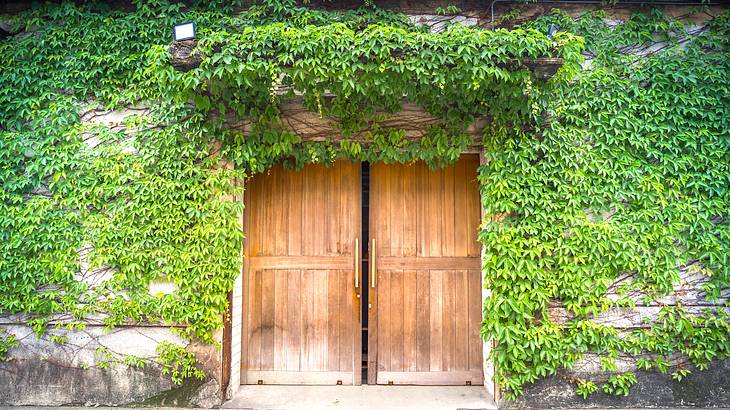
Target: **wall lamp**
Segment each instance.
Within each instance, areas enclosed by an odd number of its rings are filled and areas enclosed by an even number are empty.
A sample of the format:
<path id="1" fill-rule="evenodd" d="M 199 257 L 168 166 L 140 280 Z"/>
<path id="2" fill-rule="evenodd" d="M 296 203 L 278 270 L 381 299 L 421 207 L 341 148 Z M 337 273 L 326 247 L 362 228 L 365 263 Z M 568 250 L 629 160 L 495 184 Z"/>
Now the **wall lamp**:
<path id="1" fill-rule="evenodd" d="M 196 31 L 194 22 L 187 22 L 183 23 L 174 25 L 173 35 L 174 41 L 179 41 L 193 39 L 196 37 Z"/>
<path id="2" fill-rule="evenodd" d="M 553 24 L 552 24 L 548 27 L 548 31 L 547 34 L 550 39 L 552 39 L 559 30 L 560 28 L 557 26 Z"/>

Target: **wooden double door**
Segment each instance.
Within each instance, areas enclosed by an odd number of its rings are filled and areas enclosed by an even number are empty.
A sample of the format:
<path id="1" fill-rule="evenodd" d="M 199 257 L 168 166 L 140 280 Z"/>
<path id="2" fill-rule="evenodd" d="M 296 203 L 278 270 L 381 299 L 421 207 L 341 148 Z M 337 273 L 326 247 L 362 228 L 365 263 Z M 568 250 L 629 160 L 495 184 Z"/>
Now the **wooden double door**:
<path id="1" fill-rule="evenodd" d="M 362 337 L 364 315 L 367 319 L 367 382 L 371 384 L 420 384 L 447 385 L 482 384 L 481 301 L 480 249 L 477 239 L 480 210 L 476 178 L 477 156 L 464 156 L 453 166 L 433 171 L 422 163 L 400 165 L 372 164 L 365 192 L 369 192 L 368 238 L 361 240 L 363 226 L 361 164 L 339 160 L 330 167 L 310 164 L 301 171 L 286 171 L 278 166 L 248 180 L 245 196 L 244 301 L 241 371 L 243 384 L 362 384 Z"/>

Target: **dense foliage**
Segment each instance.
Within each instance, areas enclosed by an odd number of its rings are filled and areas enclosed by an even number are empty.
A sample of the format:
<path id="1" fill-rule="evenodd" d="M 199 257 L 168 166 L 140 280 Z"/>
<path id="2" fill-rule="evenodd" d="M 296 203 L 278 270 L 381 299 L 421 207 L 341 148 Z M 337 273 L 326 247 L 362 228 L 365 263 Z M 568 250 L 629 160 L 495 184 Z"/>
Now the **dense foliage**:
<path id="1" fill-rule="evenodd" d="M 211 157 L 210 136 L 206 134 L 199 114 L 164 103 L 170 99 L 150 79 L 146 55 L 151 46 L 167 39 L 172 24 L 184 17 L 179 5 L 141 3 L 135 13 L 105 10 L 103 5 L 76 6 L 66 2 L 17 16 L 14 21 L 29 30 L 0 43 L 0 183 L 0 310 L 11 313 L 30 313 L 35 330 L 42 334 L 48 314 L 67 311 L 76 320 L 93 313 L 106 313 L 109 327 L 124 321 L 158 320 L 191 324 L 188 332 L 210 341 L 210 332 L 222 325 L 221 313 L 226 308 L 226 294 L 239 270 L 241 232 L 235 221 L 241 205 L 224 199 L 233 190 L 230 172 L 208 172 L 219 162 Z M 124 130 L 115 130 L 103 124 L 81 123 L 80 116 L 97 108 L 113 108 L 150 101 L 151 114 L 127 118 L 136 135 L 130 140 Z M 179 289 L 170 295 L 149 295 L 148 284 L 156 280 L 174 282 Z M 112 267 L 111 280 L 91 282 L 78 280 L 98 267 Z M 204 24 L 224 18 L 221 12 L 197 12 L 194 17 Z M 83 262 L 78 255 L 83 249 L 91 249 Z"/>
<path id="2" fill-rule="evenodd" d="M 528 69 L 514 64 L 521 57 L 555 53 L 566 56 L 574 69 L 580 44 L 567 34 L 556 43 L 534 30 L 488 32 L 459 29 L 442 34 L 430 34 L 409 24 L 403 16 L 372 8 L 338 13 L 297 8 L 290 2 L 270 1 L 236 14 L 226 6 L 192 7 L 161 1 L 139 1 L 134 12 L 114 10 L 100 3 L 48 5 L 11 18 L 26 31 L 0 43 L 2 74 L 0 81 L 0 182 L 0 311 L 27 314 L 38 335 L 43 333 L 51 313 L 71 313 L 70 327 L 83 326 L 81 318 L 102 312 L 109 327 L 125 321 L 158 321 L 187 324 L 186 334 L 211 341 L 212 331 L 220 327 L 227 304 L 226 294 L 240 270 L 241 227 L 237 223 L 242 204 L 229 200 L 237 193 L 233 181 L 248 171 L 259 171 L 279 160 L 291 158 L 300 163 L 344 157 L 400 161 L 421 157 L 434 165 L 455 160 L 468 141 L 462 133 L 465 120 L 476 114 L 472 103 L 487 108 L 485 101 L 498 97 L 515 101 L 503 104 L 502 115 L 525 115 L 534 97 L 521 89 L 531 81 Z M 419 142 L 407 141 L 400 130 L 379 130 L 369 134 L 367 147 L 355 142 L 305 144 L 281 128 L 277 120 L 279 97 L 272 90 L 281 81 L 302 94 L 309 105 L 342 119 L 345 134 L 377 116 L 370 107 L 394 112 L 402 96 L 440 114 L 444 121 Z M 196 20 L 204 59 L 200 68 L 184 73 L 173 71 L 166 48 L 173 23 Z M 97 111 L 124 108 L 138 109 L 120 129 L 92 120 Z M 254 120 L 254 131 L 248 135 L 226 131 L 226 119 L 231 113 Z M 147 289 L 155 280 L 175 283 L 176 292 L 151 295 Z M 236 168 L 220 167 L 222 153 Z M 93 278 L 98 269 L 107 269 L 105 276 Z"/>
<path id="3" fill-rule="evenodd" d="M 657 353 L 638 362 L 644 368 L 666 369 L 665 361 L 673 352 L 684 352 L 699 366 L 728 354 L 728 319 L 720 312 L 697 318 L 678 308 L 664 309 L 652 329 L 625 336 L 590 319 L 609 306 L 634 304 L 626 297 L 606 299 L 608 289 L 623 273 L 632 275 L 620 292 L 642 289 L 649 301 L 671 290 L 681 267 L 695 262 L 712 279 L 705 288 L 711 298 L 728 288 L 728 207 L 729 144 L 728 18 L 720 16 L 701 36 L 687 36 L 682 25 L 658 13 L 639 16 L 612 30 L 599 13 L 574 20 L 560 13 L 512 31 L 453 28 L 443 33 L 430 33 L 397 14 L 371 8 L 345 12 L 314 11 L 286 1 L 270 0 L 239 13 L 224 5 L 191 6 L 152 0 L 136 2 L 134 12 L 112 10 L 101 4 L 47 6 L 12 18 L 27 30 L 0 44 L 0 312 L 28 314 L 39 335 L 51 313 L 66 312 L 79 322 L 89 314 L 104 313 L 109 327 L 125 321 L 157 321 L 187 324 L 186 335 L 211 341 L 227 307 L 226 295 L 240 271 L 241 204 L 229 200 L 240 193 L 232 181 L 282 160 L 297 164 L 343 158 L 395 162 L 423 159 L 435 167 L 455 160 L 470 140 L 463 131 L 478 116 L 489 115 L 495 122 L 485 137 L 489 164 L 479 171 L 484 203 L 494 223 L 485 223 L 480 238 L 486 246 L 485 275 L 493 294 L 487 301 L 483 334 L 498 341 L 495 358 L 499 382 L 516 395 L 523 384 L 568 366 L 588 351 L 603 353 L 608 372 L 618 354 Z M 340 119 L 343 142 L 304 143 L 279 121 L 279 104 L 297 92 L 312 111 Z M 377 128 L 379 115 L 397 110 L 403 100 L 417 104 L 441 120 L 421 142 L 408 141 L 401 130 Z M 167 48 L 173 23 L 196 20 L 203 63 L 187 73 L 173 70 Z M 520 62 L 524 57 L 562 56 L 567 67 L 549 83 L 536 80 Z M 162 363 L 173 377 L 200 376 L 186 351 L 161 344 Z M 137 109 L 122 130 L 88 120 L 96 111 L 124 107 Z M 656 32 L 667 37 L 669 47 L 645 59 L 622 56 L 627 46 L 652 40 Z M 635 378 L 630 374 L 610 374 L 602 390 L 623 395 Z M 556 324 L 547 315 L 551 299 L 566 307 L 576 319 Z M 583 39 L 570 33 L 584 35 L 593 66 L 568 83 L 578 71 Z M 247 118 L 253 124 L 248 135 L 226 129 L 231 118 Z M 151 295 L 148 288 L 155 280 L 175 283 L 175 292 Z M 103 281 L 81 281 L 96 268 L 112 268 Z M 593 381 L 579 380 L 578 392 L 585 395 L 598 390 Z M 551 22 L 564 29 L 552 39 L 545 34 Z M 364 139 L 347 139 L 367 127 Z M 292 92 L 277 94 L 280 83 Z M 223 158 L 235 167 L 220 166 Z M 675 369 L 680 379 L 687 369 Z M 597 220 L 602 211 L 610 220 Z"/>
<path id="4" fill-rule="evenodd" d="M 560 12 L 532 23 L 536 28 L 554 24 L 584 36 L 591 67 L 544 102 L 549 117 L 536 135 L 503 129 L 486 137 L 488 163 L 480 175 L 484 205 L 494 222 L 485 224 L 480 237 L 486 249 L 485 276 L 492 295 L 486 301 L 484 335 L 497 341 L 495 359 L 501 383 L 513 397 L 522 391 L 522 385 L 570 366 L 589 352 L 599 355 L 607 378 L 602 389 L 606 393 L 627 394 L 635 375 L 615 373 L 617 359 L 633 361 L 642 369 L 655 368 L 681 380 L 694 365 L 705 369 L 711 360 L 730 356 L 730 324 L 726 302 L 716 309 L 690 309 L 665 298 L 680 282 L 680 272 L 699 272 L 707 278 L 695 305 L 717 300 L 730 286 L 730 38 L 729 14 L 714 19 L 706 30 L 686 26 L 659 13 L 639 14 L 615 28 L 608 27 L 604 14 L 599 12 L 574 20 Z M 658 317 L 647 316 L 647 328 L 624 334 L 606 321 L 606 312 L 637 305 L 661 307 Z M 597 390 L 593 380 L 577 380 L 578 392 L 584 396 Z M 680 353 L 692 363 L 668 362 L 671 356 Z M 563 307 L 569 318 L 549 314 L 561 311 Z"/>
<path id="5" fill-rule="evenodd" d="M 155 76 L 180 102 L 194 101 L 197 109 L 223 121 L 231 114 L 254 120 L 253 131 L 245 136 L 223 132 L 223 154 L 237 165 L 260 171 L 284 157 L 293 157 L 296 161 L 329 160 L 342 156 L 369 161 L 404 161 L 419 157 L 435 166 L 454 161 L 470 141 L 464 130 L 478 117 L 489 116 L 502 122 L 520 122 L 534 113 L 533 75 L 521 62 L 526 58 L 558 56 L 565 58 L 564 76 L 577 70 L 582 40 L 564 32 L 553 39 L 537 30 L 527 29 L 490 31 L 459 27 L 440 33 L 432 33 L 392 16 L 390 24 L 362 24 L 359 16 L 358 23 L 302 18 L 302 12 L 291 13 L 289 5 L 279 23 L 246 26 L 235 32 L 212 30 L 205 34 L 197 49 L 203 58 L 201 65 L 189 72 L 177 72 L 169 65 L 169 56 L 165 47 L 153 49 Z M 404 101 L 415 103 L 442 121 L 430 130 L 425 139 L 414 144 L 407 141 L 400 130 L 384 130 L 377 127 L 365 135 L 366 145 L 354 139 L 335 147 L 330 144 L 306 144 L 282 126 L 279 120 L 279 103 L 296 95 L 302 98 L 306 107 L 320 115 L 337 118 L 343 135 L 347 137 L 372 125 L 384 114 L 399 111 Z M 283 85 L 289 90 L 283 96 L 277 92 Z"/>

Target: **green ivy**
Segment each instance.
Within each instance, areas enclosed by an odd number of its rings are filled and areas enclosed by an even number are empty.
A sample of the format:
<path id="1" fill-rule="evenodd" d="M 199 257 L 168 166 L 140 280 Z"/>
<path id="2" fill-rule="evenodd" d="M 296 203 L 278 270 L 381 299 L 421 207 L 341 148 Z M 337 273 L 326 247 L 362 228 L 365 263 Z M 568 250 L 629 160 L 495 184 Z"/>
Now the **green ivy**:
<path id="1" fill-rule="evenodd" d="M 320 114 L 339 118 L 345 135 L 364 127 L 377 111 L 394 112 L 400 110 L 404 99 L 417 104 L 444 121 L 444 126 L 460 129 L 473 122 L 475 117 L 488 115 L 499 120 L 523 120 L 530 111 L 532 75 L 521 63 L 523 59 L 554 56 L 567 57 L 566 71 L 575 70 L 582 41 L 564 32 L 554 40 L 537 30 L 527 29 L 489 31 L 457 26 L 445 32 L 433 33 L 381 24 L 371 24 L 364 28 L 351 29 L 344 23 L 331 23 L 319 26 L 293 27 L 285 22 L 261 26 L 247 26 L 237 32 L 200 30 L 204 34 L 197 49 L 204 57 L 200 66 L 189 72 L 176 72 L 169 63 L 169 55 L 165 47 L 154 49 L 152 57 L 158 81 L 168 86 L 168 93 L 176 95 L 182 103 L 192 99 L 202 112 L 213 111 L 221 117 L 230 109 L 240 116 L 258 118 L 266 130 L 272 129 L 271 120 L 276 118 L 278 98 L 275 87 L 281 83 L 301 94 L 307 107 Z"/>
<path id="2" fill-rule="evenodd" d="M 595 319 L 608 309 L 658 303 L 678 285 L 680 269 L 697 270 L 709 278 L 703 289 L 709 301 L 715 301 L 730 285 L 730 51 L 728 12 L 711 21 L 707 29 L 693 36 L 683 24 L 657 11 L 632 16 L 626 23 L 610 28 L 603 12 L 589 13 L 576 20 L 559 11 L 529 24 L 543 29 L 553 23 L 584 37 L 591 65 L 568 85 L 555 88 L 543 103 L 547 113 L 536 134 L 504 127 L 485 135 L 487 164 L 480 171 L 483 204 L 489 216 L 479 236 L 486 249 L 484 269 L 491 296 L 485 301 L 482 335 L 498 342 L 493 356 L 498 380 L 511 398 L 521 394 L 523 385 L 571 366 L 587 353 L 597 354 L 608 377 L 601 388 L 605 393 L 625 395 L 636 380 L 632 373 L 618 374 L 614 362 L 620 356 L 639 357 L 638 367 L 666 372 L 670 365 L 664 358 L 680 353 L 698 368 L 705 369 L 711 360 L 730 357 L 730 330 L 726 302 L 697 316 L 682 306 L 666 306 L 641 329 L 625 334 Z M 665 49 L 640 57 L 626 52 L 657 40 L 666 41 Z M 597 390 L 593 381 L 577 380 L 577 393 L 585 397 Z M 563 323 L 550 317 L 550 306 L 564 308 L 569 316 Z M 678 367 L 674 377 L 683 378 L 689 369 Z"/>
<path id="3" fill-rule="evenodd" d="M 425 160 L 434 168 L 454 161 L 471 141 L 465 130 L 476 118 L 486 116 L 493 120 L 484 137 L 488 163 L 479 170 L 483 204 L 490 215 L 479 235 L 485 247 L 485 279 L 492 292 L 486 303 L 482 336 L 498 341 L 493 357 L 499 382 L 513 398 L 525 384 L 570 366 L 589 352 L 598 353 L 605 373 L 601 391 L 626 395 L 636 378 L 615 372 L 618 355 L 640 357 L 639 367 L 669 372 L 668 356 L 682 352 L 699 369 L 730 354 L 728 318 L 722 307 L 696 317 L 682 307 L 664 308 L 649 328 L 625 335 L 592 319 L 610 307 L 635 305 L 626 295 L 640 291 L 646 304 L 671 291 L 684 265 L 695 265 L 711 279 L 704 289 L 712 301 L 729 287 L 730 186 L 730 22 L 727 13 L 714 19 L 706 31 L 693 35 L 679 22 L 658 12 L 638 15 L 612 29 L 600 12 L 574 19 L 557 12 L 512 31 L 456 27 L 438 34 L 411 25 L 403 15 L 369 7 L 343 12 L 316 11 L 287 1 L 268 0 L 237 13 L 228 2 L 181 4 L 161 0 L 137 1 L 133 11 L 120 11 L 98 3 L 49 5 L 9 18 L 25 31 L 0 43 L 0 312 L 31 314 L 33 330 L 42 335 L 51 314 L 66 311 L 76 320 L 102 312 L 109 328 L 126 321 L 186 324 L 184 335 L 211 343 L 228 307 L 226 295 L 240 271 L 241 204 L 230 200 L 242 193 L 232 181 L 282 161 L 294 166 L 343 158 L 391 162 Z M 340 119 L 343 141 L 305 142 L 285 129 L 279 117 L 280 103 L 298 93 L 310 110 Z M 173 70 L 167 48 L 172 24 L 192 20 L 197 24 L 202 65 L 186 73 Z M 404 100 L 420 106 L 439 120 L 418 143 L 407 139 L 403 131 L 376 127 L 381 114 L 396 112 Z M 202 377 L 190 352 L 162 343 L 159 361 L 177 383 L 188 376 Z M 141 106 L 150 110 L 128 117 L 123 131 L 80 121 L 86 111 Z M 562 56 L 566 66 L 549 83 L 535 78 L 522 63 L 524 58 Z M 88 249 L 88 269 L 111 267 L 111 279 L 91 286 L 79 280 L 81 249 Z M 656 38 L 667 40 L 667 47 L 643 59 L 623 52 Z M 170 294 L 150 295 L 147 288 L 152 281 L 172 281 L 178 289 Z M 557 324 L 547 315 L 550 302 L 566 308 L 573 319 Z M 254 124 L 248 136 L 227 129 L 229 118 L 247 119 Z M 599 390 L 594 380 L 581 380 L 576 391 L 585 397 Z M 611 285 L 624 274 L 630 277 L 617 291 L 619 299 L 606 298 Z M 563 29 L 552 38 L 545 34 L 550 23 Z M 675 380 L 685 377 L 689 368 L 671 369 Z M 583 46 L 591 67 L 580 69 Z M 292 92 L 283 96 L 275 91 L 281 82 Z M 220 167 L 224 158 L 235 167 Z"/>
<path id="4" fill-rule="evenodd" d="M 27 31 L 0 43 L 1 69 L 0 84 L 0 291 L 0 311 L 31 313 L 35 332 L 43 334 L 49 314 L 67 311 L 77 320 L 93 313 L 106 313 L 108 327 L 126 321 L 158 321 L 190 324 L 185 333 L 211 342 L 211 332 L 221 326 L 227 304 L 226 295 L 239 271 L 241 229 L 234 223 L 242 205 L 226 200 L 234 192 L 231 171 L 209 172 L 219 163 L 211 157 L 210 139 L 199 114 L 181 109 L 168 109 L 170 97 L 151 84 L 145 55 L 151 47 L 168 38 L 172 24 L 191 17 L 203 24 L 229 19 L 225 9 L 186 11 L 182 5 L 163 2 L 139 2 L 134 13 L 108 9 L 104 4 L 76 5 L 69 3 L 42 7 L 13 17 L 13 22 Z M 137 132 L 131 140 L 104 125 L 94 126 L 79 122 L 83 110 L 122 108 L 139 103 L 150 104 L 152 114 L 129 119 L 129 127 Z M 115 270 L 112 279 L 92 286 L 78 280 L 81 265 L 79 250 L 90 247 L 89 269 L 107 266 Z M 169 295 L 148 295 L 147 286 L 154 280 L 175 282 L 179 291 Z M 91 147 L 85 140 L 102 142 L 99 148 Z"/>
<path id="5" fill-rule="evenodd" d="M 36 315 L 30 320 L 37 335 L 44 333 L 49 315 L 66 311 L 76 321 L 94 313 L 104 313 L 109 328 L 124 322 L 156 322 L 186 324 L 184 335 L 212 342 L 212 331 L 222 326 L 228 293 L 240 271 L 241 228 L 237 220 L 243 205 L 229 200 L 240 193 L 232 182 L 247 172 L 257 172 L 283 160 L 297 166 L 307 162 L 327 162 L 340 157 L 397 163 L 421 158 L 436 167 L 454 161 L 470 142 L 464 131 L 475 115 L 491 114 L 516 119 L 531 112 L 535 93 L 524 93 L 523 84 L 531 85 L 531 73 L 518 62 L 524 57 L 563 55 L 574 70 L 581 41 L 568 35 L 555 42 L 536 30 L 488 31 L 456 28 L 440 35 L 412 26 L 404 16 L 374 8 L 343 12 L 317 11 L 294 6 L 292 1 L 268 1 L 237 14 L 227 5 L 201 6 L 150 0 L 135 2 L 135 11 L 118 11 L 100 3 L 47 5 L 10 18 L 10 22 L 25 31 L 0 43 L 3 76 L 0 80 L 0 183 L 0 277 L 0 311 Z M 347 139 L 339 143 L 305 143 L 281 128 L 277 114 L 280 97 L 271 93 L 272 83 L 282 81 L 301 93 L 309 107 L 341 118 L 343 134 L 354 132 L 374 118 L 376 110 L 395 111 L 405 96 L 443 119 L 420 142 L 409 141 L 401 130 L 370 128 L 363 143 Z M 194 20 L 200 35 L 200 52 L 206 56 L 201 67 L 185 74 L 172 70 L 167 49 L 173 23 Z M 122 130 L 80 121 L 91 112 L 142 105 L 150 111 L 128 117 Z M 255 120 L 254 132 L 246 136 L 226 130 L 226 112 Z M 78 279 L 83 261 L 89 269 L 112 268 L 111 279 L 91 285 Z M 168 295 L 149 295 L 148 288 L 152 281 L 170 281 L 178 290 Z M 220 167 L 221 156 L 233 162 L 235 170 Z M 486 104 L 500 97 L 506 104 Z M 88 249 L 84 262 L 78 254 Z"/>
<path id="6" fill-rule="evenodd" d="M 205 372 L 197 368 L 197 359 L 193 353 L 178 345 L 168 342 L 163 342 L 158 345 L 156 350 L 159 355 L 157 361 L 162 367 L 162 373 L 169 375 L 174 383 L 179 385 L 186 379 L 191 378 L 195 378 L 203 381 L 206 377 Z"/>
<path id="7" fill-rule="evenodd" d="M 19 343 L 16 338 L 15 335 L 9 334 L 5 331 L 0 331 L 0 362 L 8 360 L 8 355 L 11 348 L 18 347 Z"/>

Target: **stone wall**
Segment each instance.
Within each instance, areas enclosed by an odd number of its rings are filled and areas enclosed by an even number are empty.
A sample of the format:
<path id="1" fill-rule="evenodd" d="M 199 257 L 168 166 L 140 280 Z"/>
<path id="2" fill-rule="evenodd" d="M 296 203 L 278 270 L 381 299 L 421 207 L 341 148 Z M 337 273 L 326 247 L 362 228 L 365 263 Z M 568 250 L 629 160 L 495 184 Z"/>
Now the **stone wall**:
<path id="1" fill-rule="evenodd" d="M 122 326 L 107 330 L 98 320 L 88 319 L 84 330 L 70 330 L 60 327 L 69 322 L 62 317 L 52 320 L 48 331 L 39 338 L 25 322 L 27 318 L 15 316 L 0 317 L 0 329 L 16 337 L 19 345 L 11 350 L 8 360 L 0 363 L 0 405 L 38 405 L 45 406 L 78 405 L 92 406 L 99 405 L 189 405 L 201 407 L 213 407 L 221 403 L 219 379 L 220 367 L 220 351 L 214 347 L 188 343 L 173 333 L 170 327 L 152 325 Z M 156 349 L 160 342 L 168 342 L 182 346 L 195 353 L 208 377 L 205 381 L 187 380 L 180 386 L 173 384 L 169 376 L 161 373 L 162 368 L 156 361 L 157 356 Z M 144 366 L 129 365 L 124 361 L 129 355 L 144 360 Z"/>
<path id="2" fill-rule="evenodd" d="M 501 401 L 498 407 L 515 409 L 562 408 L 593 408 L 597 409 L 614 408 L 718 407 L 723 408 L 730 407 L 730 361 L 714 362 L 707 370 L 693 372 L 679 382 L 666 375 L 655 372 L 637 371 L 631 367 L 626 367 L 626 371 L 633 369 L 638 381 L 632 388 L 629 397 L 608 395 L 599 390 L 585 401 L 575 393 L 576 384 L 572 380 L 577 377 L 589 378 L 598 374 L 590 371 L 585 373 L 577 369 L 560 371 L 557 375 L 538 380 L 533 384 L 525 387 L 523 396 L 514 401 Z"/>

